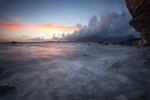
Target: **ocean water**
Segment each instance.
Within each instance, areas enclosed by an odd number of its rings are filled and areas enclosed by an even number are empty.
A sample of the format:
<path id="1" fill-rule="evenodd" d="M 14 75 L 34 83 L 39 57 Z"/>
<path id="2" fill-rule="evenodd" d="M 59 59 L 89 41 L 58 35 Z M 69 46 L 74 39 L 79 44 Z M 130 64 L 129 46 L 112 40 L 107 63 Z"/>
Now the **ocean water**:
<path id="1" fill-rule="evenodd" d="M 150 100 L 150 51 L 150 47 L 143 47 L 141 48 L 124 46 L 112 45 L 100 45 L 96 43 L 92 43 L 89 45 L 81 43 L 19 43 L 15 44 L 7 43 L 0 43 L 0 67 L 5 69 L 0 76 L 0 84 L 10 84 L 16 86 L 16 89 L 0 95 L 0 100 Z"/>

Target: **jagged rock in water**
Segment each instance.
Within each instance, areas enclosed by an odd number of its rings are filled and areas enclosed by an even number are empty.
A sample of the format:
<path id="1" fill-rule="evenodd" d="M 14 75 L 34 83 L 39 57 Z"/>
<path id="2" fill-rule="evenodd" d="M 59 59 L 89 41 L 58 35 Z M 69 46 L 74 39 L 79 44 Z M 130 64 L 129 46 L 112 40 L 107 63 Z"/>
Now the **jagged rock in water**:
<path id="1" fill-rule="evenodd" d="M 110 45 L 107 43 L 103 43 L 103 45 Z"/>
<path id="2" fill-rule="evenodd" d="M 125 0 L 126 2 L 127 8 L 128 6 L 129 11 L 131 14 L 133 18 L 132 19 L 130 22 L 130 25 L 134 27 L 136 31 L 138 31 L 141 35 L 142 38 L 139 43 L 141 45 L 150 45 L 150 0 Z"/>

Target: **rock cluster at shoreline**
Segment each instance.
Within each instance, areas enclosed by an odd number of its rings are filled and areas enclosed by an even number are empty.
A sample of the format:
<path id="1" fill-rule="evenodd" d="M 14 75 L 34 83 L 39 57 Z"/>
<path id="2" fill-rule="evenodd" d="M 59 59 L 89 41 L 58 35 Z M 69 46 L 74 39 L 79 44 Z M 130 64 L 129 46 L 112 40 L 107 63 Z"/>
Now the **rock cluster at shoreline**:
<path id="1" fill-rule="evenodd" d="M 113 43 L 111 44 L 115 45 L 119 45 L 132 46 L 138 46 L 140 44 L 138 44 L 141 38 L 132 38 L 134 39 L 129 39 L 126 41 L 119 42 Z"/>

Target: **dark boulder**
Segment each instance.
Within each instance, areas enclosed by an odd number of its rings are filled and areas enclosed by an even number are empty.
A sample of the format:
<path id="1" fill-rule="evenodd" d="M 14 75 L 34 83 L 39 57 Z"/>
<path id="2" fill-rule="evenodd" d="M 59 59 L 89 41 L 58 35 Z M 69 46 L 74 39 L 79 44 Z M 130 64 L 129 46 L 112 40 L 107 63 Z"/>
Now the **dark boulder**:
<path id="1" fill-rule="evenodd" d="M 103 45 L 110 45 L 107 43 L 103 43 Z"/>
<path id="2" fill-rule="evenodd" d="M 15 44 L 18 42 L 13 41 L 10 43 Z"/>
<path id="3" fill-rule="evenodd" d="M 121 45 L 132 46 L 137 46 L 141 38 L 132 38 L 134 39 L 129 39 L 126 41 L 118 42 L 117 44 Z"/>
<path id="4" fill-rule="evenodd" d="M 111 44 L 113 45 L 117 45 L 119 43 L 115 42 L 113 43 Z"/>

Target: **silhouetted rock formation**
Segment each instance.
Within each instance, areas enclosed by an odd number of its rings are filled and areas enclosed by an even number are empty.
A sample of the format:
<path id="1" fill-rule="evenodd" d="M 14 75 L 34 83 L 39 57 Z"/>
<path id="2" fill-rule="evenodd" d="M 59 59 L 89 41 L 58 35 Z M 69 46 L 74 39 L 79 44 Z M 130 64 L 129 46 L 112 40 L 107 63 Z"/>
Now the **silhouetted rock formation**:
<path id="1" fill-rule="evenodd" d="M 127 41 L 117 42 L 111 44 L 113 45 L 120 45 L 133 46 L 137 46 L 139 42 L 141 39 L 142 38 L 131 38 L 133 39 L 128 39 Z"/>
<path id="2" fill-rule="evenodd" d="M 125 0 L 126 2 L 127 8 L 128 6 L 129 11 L 131 14 L 133 18 L 130 22 L 130 25 L 134 27 L 136 31 L 138 31 L 141 35 L 142 38 L 139 43 L 141 45 L 150 45 L 150 0 Z"/>
<path id="3" fill-rule="evenodd" d="M 110 45 L 108 43 L 104 43 L 101 45 Z"/>
<path id="4" fill-rule="evenodd" d="M 132 38 L 134 39 L 130 39 L 124 42 L 120 42 L 117 44 L 130 46 L 134 46 L 138 45 L 139 42 L 141 38 Z"/>
<path id="5" fill-rule="evenodd" d="M 2 94 L 8 92 L 12 90 L 15 90 L 17 88 L 15 86 L 8 84 L 4 84 L 6 85 L 0 85 L 0 94 Z"/>
<path id="6" fill-rule="evenodd" d="M 12 41 L 12 44 L 16 44 L 18 42 Z"/>

